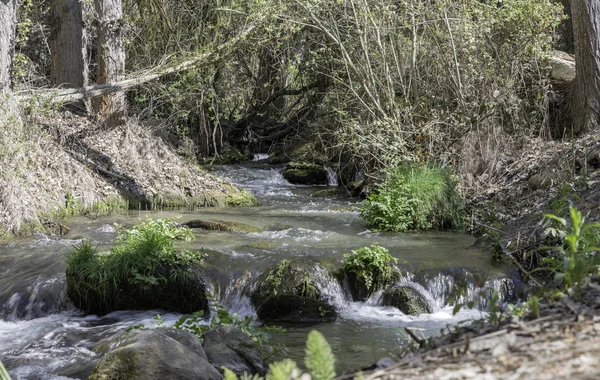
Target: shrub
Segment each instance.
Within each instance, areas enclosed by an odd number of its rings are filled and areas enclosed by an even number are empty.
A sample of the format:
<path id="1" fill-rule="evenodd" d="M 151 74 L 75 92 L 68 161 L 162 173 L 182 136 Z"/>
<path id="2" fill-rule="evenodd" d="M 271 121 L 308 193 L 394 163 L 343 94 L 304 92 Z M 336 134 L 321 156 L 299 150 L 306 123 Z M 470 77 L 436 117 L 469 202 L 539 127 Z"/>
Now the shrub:
<path id="1" fill-rule="evenodd" d="M 189 274 L 186 269 L 188 265 L 203 258 L 203 253 L 175 249 L 175 240 L 191 241 L 193 237 L 191 230 L 177 226 L 173 220 L 149 220 L 128 230 L 119 227 L 115 246 L 108 252 L 99 253 L 90 241 L 84 241 L 68 254 L 66 258 L 69 287 L 81 297 L 97 297 L 94 301 L 96 310 L 110 310 L 112 306 L 119 303 L 123 286 L 145 291 L 156 285 L 163 284 L 168 281 L 185 285 Z"/>
<path id="2" fill-rule="evenodd" d="M 396 166 L 389 171 L 385 181 L 365 200 L 361 215 L 369 226 L 377 230 L 392 231 L 425 230 L 434 227 L 441 228 L 445 227 L 458 228 L 462 225 L 462 201 L 456 188 L 456 183 L 447 169 L 425 166 L 414 167 L 410 166 Z"/>
<path id="3" fill-rule="evenodd" d="M 396 274 L 393 264 L 398 261 L 390 255 L 387 249 L 376 244 L 369 247 L 364 247 L 345 255 L 342 266 L 342 270 L 350 272 L 355 274 L 359 280 L 363 281 L 368 291 L 371 293 L 388 285 L 395 280 Z"/>

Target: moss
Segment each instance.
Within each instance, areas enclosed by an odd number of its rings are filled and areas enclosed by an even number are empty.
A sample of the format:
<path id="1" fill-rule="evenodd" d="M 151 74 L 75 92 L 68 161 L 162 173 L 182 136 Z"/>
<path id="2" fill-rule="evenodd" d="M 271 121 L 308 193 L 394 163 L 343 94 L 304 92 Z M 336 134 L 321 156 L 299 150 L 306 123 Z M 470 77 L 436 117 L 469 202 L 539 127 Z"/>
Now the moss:
<path id="1" fill-rule="evenodd" d="M 431 311 L 430 307 L 420 294 L 414 289 L 404 286 L 406 287 L 397 287 L 384 291 L 382 305 L 389 306 L 393 306 L 397 308 L 405 314 L 410 315 L 416 315 L 430 313 Z"/>
<path id="2" fill-rule="evenodd" d="M 136 361 L 136 352 L 123 347 L 122 349 L 118 349 L 107 354 L 98 365 L 97 364 L 88 379 L 91 380 L 109 380 L 116 379 L 123 380 L 134 379 L 139 373 Z"/>
<path id="3" fill-rule="evenodd" d="M 226 206 L 231 207 L 244 207 L 255 206 L 259 204 L 255 197 L 247 190 L 244 189 L 236 193 L 230 194 L 226 196 L 225 201 Z"/>

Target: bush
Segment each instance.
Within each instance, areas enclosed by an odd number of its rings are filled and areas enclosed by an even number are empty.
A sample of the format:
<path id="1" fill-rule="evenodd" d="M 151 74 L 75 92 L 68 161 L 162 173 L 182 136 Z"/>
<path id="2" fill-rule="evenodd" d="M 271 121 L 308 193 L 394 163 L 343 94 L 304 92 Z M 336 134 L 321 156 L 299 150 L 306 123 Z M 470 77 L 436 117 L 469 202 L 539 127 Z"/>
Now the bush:
<path id="1" fill-rule="evenodd" d="M 363 282 L 369 293 L 371 293 L 388 285 L 396 279 L 396 273 L 393 265 L 398 261 L 390 255 L 387 249 L 376 244 L 369 247 L 364 247 L 345 255 L 342 266 L 342 270 L 355 274 L 358 280 Z"/>
<path id="2" fill-rule="evenodd" d="M 89 240 L 78 245 L 66 258 L 67 266 L 68 292 L 71 298 L 87 305 L 87 309 L 102 312 L 111 311 L 115 306 L 120 304 L 124 289 L 133 292 L 146 292 L 155 286 L 167 283 L 185 285 L 189 276 L 187 266 L 202 259 L 203 253 L 175 249 L 175 240 L 191 241 L 194 237 L 191 230 L 179 227 L 171 220 L 149 220 L 128 230 L 119 227 L 115 246 L 108 252 L 99 253 Z"/>
<path id="3" fill-rule="evenodd" d="M 450 171 L 446 169 L 427 166 L 412 167 L 408 166 L 396 166 L 389 171 L 386 180 L 365 200 L 361 215 L 369 225 L 376 230 L 391 231 L 425 230 L 433 227 L 440 228 L 459 228 L 462 224 L 462 201 L 456 188 L 456 183 L 452 178 Z"/>

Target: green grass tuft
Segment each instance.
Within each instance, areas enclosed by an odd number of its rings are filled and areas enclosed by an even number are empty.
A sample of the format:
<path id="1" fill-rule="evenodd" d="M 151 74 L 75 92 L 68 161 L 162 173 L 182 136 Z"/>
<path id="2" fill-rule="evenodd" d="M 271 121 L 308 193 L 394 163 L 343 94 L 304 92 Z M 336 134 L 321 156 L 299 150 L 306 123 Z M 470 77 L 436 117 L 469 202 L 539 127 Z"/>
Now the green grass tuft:
<path id="1" fill-rule="evenodd" d="M 389 171 L 386 179 L 364 202 L 364 207 L 360 214 L 370 226 L 376 230 L 391 231 L 426 230 L 433 228 L 460 228 L 462 224 L 463 204 L 456 187 L 456 183 L 448 169 L 429 166 L 396 166 Z"/>

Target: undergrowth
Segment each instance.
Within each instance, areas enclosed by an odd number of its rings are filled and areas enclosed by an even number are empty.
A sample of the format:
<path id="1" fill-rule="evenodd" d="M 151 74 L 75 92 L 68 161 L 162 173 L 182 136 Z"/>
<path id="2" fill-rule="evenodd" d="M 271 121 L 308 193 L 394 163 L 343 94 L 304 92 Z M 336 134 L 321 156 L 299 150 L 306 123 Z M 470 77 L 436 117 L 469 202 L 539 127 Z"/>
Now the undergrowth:
<path id="1" fill-rule="evenodd" d="M 400 165 L 390 169 L 384 182 L 365 200 L 361 215 L 374 230 L 393 231 L 426 230 L 432 228 L 460 228 L 463 224 L 463 204 L 456 187 L 456 182 L 448 169 L 429 166 L 416 166 Z"/>
<path id="2" fill-rule="evenodd" d="M 188 278 L 187 266 L 202 259 L 203 253 L 181 250 L 175 247 L 175 240 L 191 241 L 194 237 L 190 229 L 178 227 L 172 219 L 148 220 L 128 230 L 118 227 L 116 245 L 111 248 L 110 252 L 99 252 L 91 241 L 84 241 L 66 256 L 68 281 L 73 285 L 72 290 L 80 295 L 78 299 L 91 297 L 99 310 L 110 310 L 112 306 L 118 304 L 121 296 L 121 287 L 126 284 L 143 291 L 149 290 L 154 286 L 170 282 L 185 285 Z"/>

